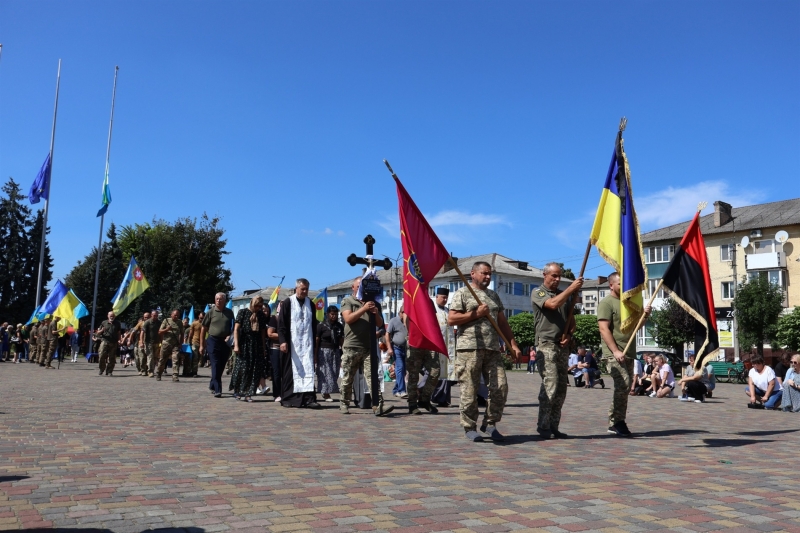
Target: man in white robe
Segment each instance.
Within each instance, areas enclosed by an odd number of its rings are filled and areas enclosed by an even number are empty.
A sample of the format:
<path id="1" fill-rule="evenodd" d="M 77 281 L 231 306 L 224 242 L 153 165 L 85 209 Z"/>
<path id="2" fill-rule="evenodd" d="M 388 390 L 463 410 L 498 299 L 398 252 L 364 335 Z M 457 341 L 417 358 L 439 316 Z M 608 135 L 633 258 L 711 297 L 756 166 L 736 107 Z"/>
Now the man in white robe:
<path id="1" fill-rule="evenodd" d="M 314 383 L 315 371 L 314 365 L 316 349 L 315 342 L 317 323 L 315 308 L 308 296 L 309 284 L 308 280 L 301 278 L 296 281 L 295 294 L 284 300 L 279 305 L 280 309 L 277 322 L 281 364 L 281 406 L 290 407 L 322 408 L 316 399 Z"/>

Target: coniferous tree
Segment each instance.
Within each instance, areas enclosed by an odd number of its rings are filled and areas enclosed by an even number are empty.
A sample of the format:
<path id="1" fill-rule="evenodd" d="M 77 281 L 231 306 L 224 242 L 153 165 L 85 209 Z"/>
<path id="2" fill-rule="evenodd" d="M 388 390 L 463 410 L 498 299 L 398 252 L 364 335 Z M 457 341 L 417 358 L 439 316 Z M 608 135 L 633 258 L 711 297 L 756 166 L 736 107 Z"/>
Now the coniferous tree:
<path id="1" fill-rule="evenodd" d="M 25 203 L 25 195 L 21 194 L 19 185 L 12 178 L 1 188 L 6 197 L 0 198 L 0 316 L 3 321 L 25 324 L 36 306 L 36 282 L 38 277 L 40 250 L 43 222 L 43 212 L 38 210 L 33 217 L 30 208 Z M 44 288 L 52 278 L 52 260 L 48 246 L 46 244 L 41 300 L 46 296 Z"/>

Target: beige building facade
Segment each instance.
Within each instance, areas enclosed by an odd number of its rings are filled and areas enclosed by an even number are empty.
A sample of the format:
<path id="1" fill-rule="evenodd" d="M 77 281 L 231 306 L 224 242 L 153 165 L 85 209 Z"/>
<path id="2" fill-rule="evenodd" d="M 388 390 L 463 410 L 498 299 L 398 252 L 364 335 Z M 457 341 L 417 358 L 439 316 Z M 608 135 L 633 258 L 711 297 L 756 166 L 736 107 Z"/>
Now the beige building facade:
<path id="1" fill-rule="evenodd" d="M 782 201 L 735 208 L 723 201 L 714 202 L 714 213 L 701 217 L 700 225 L 705 241 L 721 345 L 724 350 L 719 356 L 729 360 L 739 359 L 735 349 L 735 326 L 731 312 L 732 302 L 738 286 L 743 280 L 761 275 L 783 288 L 785 313 L 800 305 L 800 198 Z M 642 243 L 648 274 L 648 299 L 657 286 L 690 221 L 642 234 Z M 637 346 L 644 347 L 656 345 L 646 329 L 637 336 Z M 663 302 L 664 295 L 662 289 L 653 303 L 658 308 Z M 749 347 L 740 347 L 740 352 L 750 352 Z"/>

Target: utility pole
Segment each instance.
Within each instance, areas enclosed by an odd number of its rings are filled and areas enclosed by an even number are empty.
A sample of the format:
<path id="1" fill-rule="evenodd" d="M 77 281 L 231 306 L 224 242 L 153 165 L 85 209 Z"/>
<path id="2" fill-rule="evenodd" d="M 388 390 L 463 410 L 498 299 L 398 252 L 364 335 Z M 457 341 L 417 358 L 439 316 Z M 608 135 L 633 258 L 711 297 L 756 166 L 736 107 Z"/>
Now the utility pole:
<path id="1" fill-rule="evenodd" d="M 736 242 L 735 229 L 735 217 L 732 220 L 733 227 L 732 241 L 733 255 L 732 253 L 731 263 L 733 275 L 733 291 L 732 296 L 735 298 L 738 288 L 737 264 L 738 246 Z M 734 310 L 732 318 L 731 326 L 734 349 L 734 360 L 735 362 L 739 360 L 739 342 L 737 336 L 737 322 L 735 310 Z M 745 252 L 743 248 L 743 253 Z"/>

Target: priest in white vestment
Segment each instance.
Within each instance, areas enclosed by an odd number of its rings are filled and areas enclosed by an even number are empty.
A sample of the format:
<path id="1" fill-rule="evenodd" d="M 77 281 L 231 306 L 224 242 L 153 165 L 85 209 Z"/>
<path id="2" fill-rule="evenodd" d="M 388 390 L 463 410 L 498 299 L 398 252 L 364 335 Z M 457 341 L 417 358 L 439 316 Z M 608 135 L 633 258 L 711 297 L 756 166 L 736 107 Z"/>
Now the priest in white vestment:
<path id="1" fill-rule="evenodd" d="M 316 337 L 317 323 L 315 307 L 308 296 L 309 286 L 308 280 L 301 278 L 297 280 L 295 294 L 279 303 L 280 308 L 277 327 L 281 362 L 281 405 L 289 407 L 321 408 L 316 399 L 314 382 L 315 372 Z"/>

